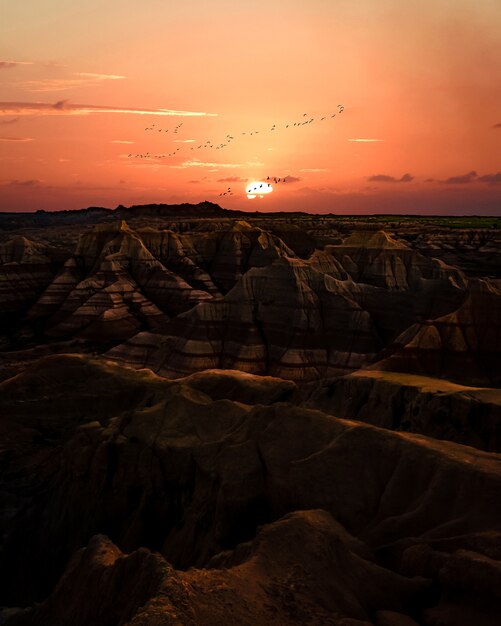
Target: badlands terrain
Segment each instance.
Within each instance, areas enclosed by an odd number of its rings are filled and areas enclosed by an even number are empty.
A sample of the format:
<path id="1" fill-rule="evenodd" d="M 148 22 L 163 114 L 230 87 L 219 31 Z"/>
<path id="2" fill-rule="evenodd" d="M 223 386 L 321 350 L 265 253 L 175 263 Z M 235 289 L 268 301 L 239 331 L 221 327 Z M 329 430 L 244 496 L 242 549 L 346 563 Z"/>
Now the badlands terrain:
<path id="1" fill-rule="evenodd" d="M 50 213 L 0 214 L 0 624 L 11 626 L 309 625 L 364 626 L 495 626 L 501 618 L 501 218 L 344 217 L 297 214 L 238 213 L 207 202 L 196 205 L 151 205 Z"/>

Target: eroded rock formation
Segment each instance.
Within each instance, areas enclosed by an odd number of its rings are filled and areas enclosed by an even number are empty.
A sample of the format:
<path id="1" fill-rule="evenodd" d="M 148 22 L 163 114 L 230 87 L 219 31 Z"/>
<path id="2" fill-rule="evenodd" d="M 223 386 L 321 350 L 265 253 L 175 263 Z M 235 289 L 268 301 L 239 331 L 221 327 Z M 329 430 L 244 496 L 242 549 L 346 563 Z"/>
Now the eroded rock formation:
<path id="1" fill-rule="evenodd" d="M 283 214 L 237 215 L 206 202 L 201 205 L 156 205 L 0 218 L 0 278 L 0 471 L 0 623 L 15 626 L 206 624 L 380 626 L 493 626 L 499 624 L 501 399 L 499 387 L 501 293 L 495 261 L 499 252 L 497 229 L 437 228 L 403 218 L 379 220 Z"/>

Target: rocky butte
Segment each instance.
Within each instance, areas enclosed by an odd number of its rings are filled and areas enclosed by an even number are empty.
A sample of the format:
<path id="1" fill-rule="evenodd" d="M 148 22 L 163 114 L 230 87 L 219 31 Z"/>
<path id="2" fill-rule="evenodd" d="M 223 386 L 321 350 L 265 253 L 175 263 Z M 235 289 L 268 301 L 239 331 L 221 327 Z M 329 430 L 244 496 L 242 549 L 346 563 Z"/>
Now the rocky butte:
<path id="1" fill-rule="evenodd" d="M 87 209 L 52 213 L 0 214 L 0 623 L 10 626 L 156 626 L 173 625 L 493 626 L 501 623 L 501 223 L 394 216 L 356 218 L 302 214 L 245 214 L 204 203 Z"/>

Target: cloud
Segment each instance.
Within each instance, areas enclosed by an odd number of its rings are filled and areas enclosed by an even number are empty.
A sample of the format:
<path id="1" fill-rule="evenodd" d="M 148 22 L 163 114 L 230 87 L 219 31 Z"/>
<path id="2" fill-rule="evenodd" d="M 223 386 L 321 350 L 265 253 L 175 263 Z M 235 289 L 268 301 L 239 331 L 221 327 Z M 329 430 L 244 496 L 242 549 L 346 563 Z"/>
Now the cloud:
<path id="1" fill-rule="evenodd" d="M 201 182 L 200 180 L 189 180 L 188 183 L 193 184 L 197 184 Z"/>
<path id="2" fill-rule="evenodd" d="M 65 90 L 78 87 L 95 86 L 105 81 L 112 80 L 121 80 L 126 78 L 125 76 L 110 74 L 87 73 L 83 72 L 76 72 L 71 75 L 77 78 L 65 78 L 43 79 L 25 81 L 21 84 L 29 90 L 33 92 L 48 92 Z"/>
<path id="3" fill-rule="evenodd" d="M 485 183 L 492 184 L 501 184 L 501 172 L 497 172 L 496 174 L 487 174 L 479 177 L 478 180 Z"/>
<path id="4" fill-rule="evenodd" d="M 243 167 L 243 164 L 237 163 L 236 164 L 228 163 L 203 162 L 196 159 L 191 159 L 181 163 L 180 165 L 174 165 L 169 167 L 176 169 L 182 169 L 192 167 L 208 167 L 215 168 L 213 167 L 230 168 L 234 168 Z"/>
<path id="5" fill-rule="evenodd" d="M 414 178 L 413 176 L 408 173 L 405 173 L 398 182 L 411 182 Z"/>
<path id="6" fill-rule="evenodd" d="M 494 129 L 501 129 L 501 121 L 500 123 L 495 124 L 491 127 Z"/>
<path id="7" fill-rule="evenodd" d="M 16 115 L 21 116 L 73 115 L 85 115 L 102 113 L 115 114 L 127 114 L 169 116 L 218 116 L 214 113 L 164 109 L 148 109 L 76 104 L 71 103 L 67 100 L 61 100 L 53 104 L 34 102 L 33 103 L 19 102 L 0 102 L 0 116 Z"/>
<path id="8" fill-rule="evenodd" d="M 0 124 L 5 125 L 14 124 L 18 122 L 19 120 L 19 118 L 17 117 L 10 120 L 0 120 Z"/>
<path id="9" fill-rule="evenodd" d="M 196 141 L 193 139 L 186 139 L 184 140 L 173 140 L 174 143 L 191 143 Z"/>
<path id="10" fill-rule="evenodd" d="M 384 141 L 382 139 L 356 138 L 352 139 L 348 139 L 349 142 L 360 142 L 365 143 L 380 142 Z"/>
<path id="11" fill-rule="evenodd" d="M 127 78 L 122 75 L 108 74 L 96 73 L 80 72 L 76 72 L 75 75 L 100 81 L 101 80 L 117 80 Z"/>
<path id="12" fill-rule="evenodd" d="M 469 173 L 457 176 L 453 176 L 439 182 L 446 184 L 465 184 L 473 182 L 478 178 L 477 171 L 470 171 Z"/>
<path id="13" fill-rule="evenodd" d="M 305 168 L 298 170 L 301 172 L 306 172 L 313 173 L 320 172 L 324 172 L 328 171 L 327 168 Z"/>
<path id="14" fill-rule="evenodd" d="M 20 137 L 0 137 L 0 141 L 9 142 L 29 142 L 34 140 L 32 138 Z"/>
<path id="15" fill-rule="evenodd" d="M 0 61 L 0 69 L 10 69 L 15 67 L 19 65 L 32 65 L 35 63 L 31 62 L 13 61 Z"/>
<path id="16" fill-rule="evenodd" d="M 43 181 L 36 179 L 28 179 L 24 180 L 12 179 L 14 180 L 2 181 L 0 183 L 0 187 L 37 187 L 43 185 Z"/>
<path id="17" fill-rule="evenodd" d="M 496 185 L 501 183 L 501 172 L 485 174 L 486 175 L 479 176 L 476 171 L 469 171 L 471 172 L 461 175 L 453 176 L 443 180 L 434 181 L 434 179 L 427 179 L 427 182 L 438 182 L 444 184 L 449 184 L 454 185 L 458 184 L 481 183 L 486 183 L 490 185 Z"/>
<path id="18" fill-rule="evenodd" d="M 247 182 L 248 178 L 242 178 L 238 176 L 231 176 L 223 178 L 217 180 L 217 182 Z"/>
<path id="19" fill-rule="evenodd" d="M 120 144 L 134 144 L 135 142 L 127 140 L 111 140 L 111 143 Z"/>
<path id="20" fill-rule="evenodd" d="M 393 176 L 380 174 L 376 175 L 369 176 L 368 179 L 371 182 L 397 183 L 400 182 L 410 182 L 415 178 L 407 172 L 401 178 L 397 178 Z"/>
<path id="21" fill-rule="evenodd" d="M 302 179 L 298 177 L 287 175 L 284 180 L 286 183 L 293 183 L 301 181 Z"/>

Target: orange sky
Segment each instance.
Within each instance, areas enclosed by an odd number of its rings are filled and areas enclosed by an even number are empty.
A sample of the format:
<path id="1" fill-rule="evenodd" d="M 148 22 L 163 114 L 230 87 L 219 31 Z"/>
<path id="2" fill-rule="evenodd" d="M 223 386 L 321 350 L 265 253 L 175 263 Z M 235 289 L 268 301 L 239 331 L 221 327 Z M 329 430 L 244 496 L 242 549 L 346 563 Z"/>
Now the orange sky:
<path id="1" fill-rule="evenodd" d="M 87 0 L 79 4 L 62 0 L 25 0 L 2 3 L 0 10 L 0 210 L 72 209 L 86 206 L 210 200 L 228 208 L 251 210 L 298 210 L 347 213 L 385 212 L 501 214 L 501 3 L 497 0 L 426 0 L 413 4 L 392 0 L 256 0 L 252 2 L 223 0 Z M 292 177 L 262 199 L 247 200 L 245 183 L 270 177 Z M 128 158 L 128 154 L 168 155 L 178 148 L 176 155 L 163 158 Z M 219 150 L 228 133 L 235 138 Z M 230 186 L 233 196 L 218 196 Z M 209 139 L 215 147 L 199 149 Z M 311 123 L 293 126 L 311 118 Z"/>

